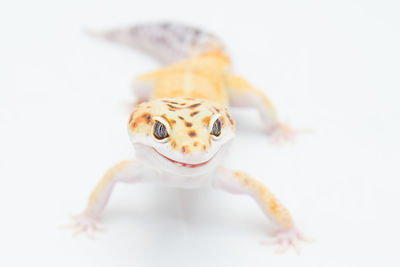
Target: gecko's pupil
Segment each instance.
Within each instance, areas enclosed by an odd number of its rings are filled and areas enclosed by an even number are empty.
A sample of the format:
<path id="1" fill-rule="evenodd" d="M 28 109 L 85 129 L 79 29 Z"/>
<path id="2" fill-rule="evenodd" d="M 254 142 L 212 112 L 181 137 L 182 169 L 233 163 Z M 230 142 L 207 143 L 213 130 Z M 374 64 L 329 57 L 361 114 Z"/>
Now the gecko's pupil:
<path id="1" fill-rule="evenodd" d="M 168 133 L 166 128 L 165 125 L 158 121 L 155 121 L 154 127 L 153 130 L 154 137 L 160 140 L 164 139 L 168 137 Z"/>
<path id="2" fill-rule="evenodd" d="M 212 129 L 211 134 L 215 136 L 219 136 L 221 133 L 221 122 L 218 118 L 214 123 Z"/>

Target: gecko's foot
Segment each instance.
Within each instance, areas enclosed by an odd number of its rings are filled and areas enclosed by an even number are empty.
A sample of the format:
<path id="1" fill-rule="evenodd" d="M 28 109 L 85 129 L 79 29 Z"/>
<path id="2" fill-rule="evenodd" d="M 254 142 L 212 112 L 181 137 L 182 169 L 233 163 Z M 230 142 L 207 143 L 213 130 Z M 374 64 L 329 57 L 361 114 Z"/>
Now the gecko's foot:
<path id="1" fill-rule="evenodd" d="M 297 132 L 287 125 L 282 123 L 276 123 L 273 127 L 267 130 L 267 134 L 270 138 L 270 142 L 274 144 L 281 144 L 289 142 L 293 143 L 295 141 L 295 137 L 297 133 Z"/>
<path id="2" fill-rule="evenodd" d="M 72 229 L 73 231 L 73 236 L 75 236 L 84 233 L 86 234 L 88 238 L 93 239 L 94 237 L 94 232 L 99 231 L 103 231 L 107 230 L 100 224 L 99 219 L 88 215 L 83 213 L 78 215 L 72 216 L 73 223 L 72 223 L 68 225 L 61 226 L 61 228 L 66 229 Z"/>
<path id="3" fill-rule="evenodd" d="M 315 132 L 311 129 L 293 129 L 289 126 L 286 124 L 278 122 L 273 126 L 266 131 L 267 134 L 271 143 L 276 145 L 280 145 L 288 142 L 293 143 L 295 142 L 296 137 L 300 134 L 306 134 L 313 133 Z"/>
<path id="4" fill-rule="evenodd" d="M 262 244 L 267 245 L 277 245 L 278 247 L 275 251 L 275 253 L 283 253 L 287 251 L 290 247 L 294 248 L 297 254 L 300 254 L 301 249 L 299 244 L 301 241 L 308 242 L 312 242 L 313 240 L 305 237 L 294 227 L 288 230 L 280 230 L 274 231 L 270 239 L 261 241 Z"/>

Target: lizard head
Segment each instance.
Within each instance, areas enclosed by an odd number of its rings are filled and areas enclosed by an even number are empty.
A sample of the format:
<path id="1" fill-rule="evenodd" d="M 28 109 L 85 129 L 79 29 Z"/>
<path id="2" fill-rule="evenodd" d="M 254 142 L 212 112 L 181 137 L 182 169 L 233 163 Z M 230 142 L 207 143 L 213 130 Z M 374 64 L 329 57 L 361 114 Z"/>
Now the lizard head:
<path id="1" fill-rule="evenodd" d="M 230 142 L 234 136 L 234 123 L 232 117 L 226 108 L 216 103 L 207 100 L 181 97 L 174 97 L 157 99 L 139 104 L 131 114 L 128 123 L 128 129 L 131 140 L 135 147 L 138 159 L 160 168 L 165 171 L 187 175 L 193 175 L 205 173 L 214 169 L 218 166 L 225 153 Z"/>

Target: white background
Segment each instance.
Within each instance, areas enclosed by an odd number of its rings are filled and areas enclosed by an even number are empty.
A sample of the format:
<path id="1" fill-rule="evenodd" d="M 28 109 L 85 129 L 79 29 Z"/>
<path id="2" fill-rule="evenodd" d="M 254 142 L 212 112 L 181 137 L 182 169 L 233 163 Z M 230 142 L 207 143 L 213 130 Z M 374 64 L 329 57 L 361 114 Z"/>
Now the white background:
<path id="1" fill-rule="evenodd" d="M 0 11 L 0 266 L 312 266 L 399 266 L 400 184 L 399 162 L 400 136 L 400 34 L 399 3 L 395 1 L 230 1 L 50 1 L 2 1 Z M 90 240 L 83 236 L 72 238 L 70 232 L 60 230 L 59 225 L 69 222 L 68 214 L 81 211 L 90 192 L 105 170 L 120 160 L 133 158 L 134 152 L 127 138 L 126 123 L 129 112 L 127 104 L 133 100 L 130 88 L 133 77 L 158 67 L 156 61 L 136 51 L 90 38 L 83 33 L 84 28 L 103 29 L 143 22 L 161 20 L 183 21 L 212 31 L 224 40 L 232 57 L 235 72 L 245 77 L 269 96 L 276 106 L 282 119 L 296 128 L 312 128 L 315 134 L 300 135 L 295 143 L 280 147 L 272 146 L 261 132 L 261 123 L 254 111 L 233 111 L 238 126 L 236 139 L 226 166 L 246 171 L 265 183 L 289 209 L 302 232 L 316 239 L 315 243 L 303 245 L 300 257 L 291 251 L 282 255 L 273 254 L 273 248 L 258 244 L 266 236 L 269 226 L 256 204 L 246 196 L 236 196 L 212 190 L 183 191 L 143 185 L 118 185 L 104 214 L 104 223 L 109 230 Z"/>

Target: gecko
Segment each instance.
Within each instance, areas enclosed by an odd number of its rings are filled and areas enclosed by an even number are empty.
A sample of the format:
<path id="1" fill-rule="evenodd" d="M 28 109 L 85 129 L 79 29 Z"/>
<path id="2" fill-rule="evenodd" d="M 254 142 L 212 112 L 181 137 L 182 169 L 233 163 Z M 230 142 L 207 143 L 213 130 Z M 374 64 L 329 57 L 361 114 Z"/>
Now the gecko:
<path id="1" fill-rule="evenodd" d="M 272 243 L 278 245 L 284 250 L 293 246 L 297 251 L 299 242 L 307 240 L 298 229 L 287 209 L 282 205 L 268 188 L 245 172 L 226 168 L 221 165 L 235 136 L 235 122 L 229 110 L 230 107 L 248 107 L 258 109 L 266 135 L 278 141 L 293 138 L 294 130 L 279 121 L 275 108 L 265 95 L 245 80 L 231 71 L 230 59 L 225 51 L 223 43 L 214 35 L 194 27 L 173 23 L 153 23 L 101 32 L 90 32 L 95 36 L 126 45 L 147 52 L 163 64 L 161 68 L 139 76 L 133 81 L 133 88 L 137 101 L 129 117 L 127 125 L 128 135 L 136 153 L 136 160 L 123 160 L 108 170 L 91 193 L 86 207 L 82 213 L 74 217 L 73 227 L 80 232 L 98 231 L 101 217 L 115 185 L 120 182 L 133 184 L 148 183 L 187 189 L 193 188 L 210 187 L 233 194 L 244 194 L 254 199 L 276 230 L 271 235 Z"/>

